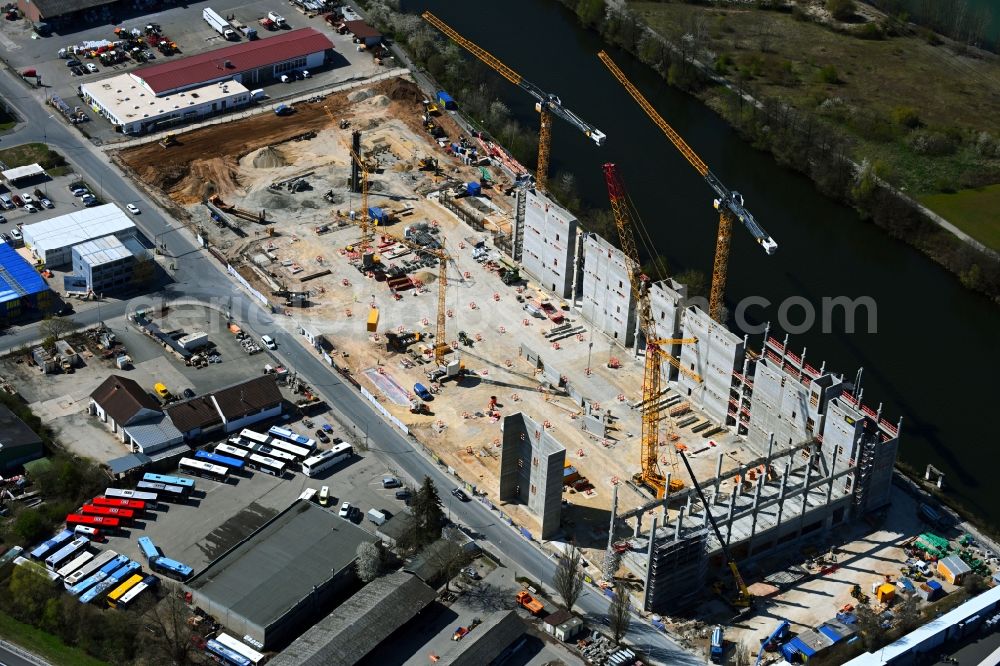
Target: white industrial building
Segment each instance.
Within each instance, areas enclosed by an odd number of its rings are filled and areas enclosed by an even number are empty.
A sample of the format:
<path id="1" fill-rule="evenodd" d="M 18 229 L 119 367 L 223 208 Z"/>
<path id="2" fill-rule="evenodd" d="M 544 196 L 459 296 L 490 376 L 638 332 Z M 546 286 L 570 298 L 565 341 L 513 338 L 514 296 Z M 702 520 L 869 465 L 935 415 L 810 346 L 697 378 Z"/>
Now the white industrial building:
<path id="1" fill-rule="evenodd" d="M 544 195 L 530 189 L 526 194 L 524 221 L 521 243 L 522 247 L 521 261 L 523 269 L 545 289 L 562 298 L 570 298 L 576 273 L 574 263 L 578 222 L 571 214 Z"/>
<path id="2" fill-rule="evenodd" d="M 96 113 L 100 113 L 125 134 L 139 134 L 151 128 L 168 125 L 174 122 L 185 122 L 248 105 L 251 100 L 250 91 L 238 81 L 228 80 L 162 96 L 158 96 L 147 88 L 135 74 L 128 73 L 80 85 L 82 96 Z"/>
<path id="3" fill-rule="evenodd" d="M 137 261 L 147 259 L 149 255 L 141 243 L 134 237 L 119 239 L 114 234 L 82 243 L 72 248 L 72 257 L 73 273 L 83 281 L 87 290 L 98 293 L 110 291 L 130 285 L 133 278 L 133 270 Z"/>
<path id="4" fill-rule="evenodd" d="M 106 204 L 56 217 L 23 227 L 24 245 L 30 249 L 35 257 L 49 267 L 71 264 L 73 247 L 88 241 L 109 236 L 114 236 L 122 241 L 136 237 L 136 225 L 116 204 Z"/>
<path id="5" fill-rule="evenodd" d="M 636 324 L 636 300 L 631 288 L 629 268 L 624 253 L 596 234 L 588 233 L 583 240 L 582 316 L 589 321 L 601 332 L 618 344 L 627 348 L 633 345 Z"/>

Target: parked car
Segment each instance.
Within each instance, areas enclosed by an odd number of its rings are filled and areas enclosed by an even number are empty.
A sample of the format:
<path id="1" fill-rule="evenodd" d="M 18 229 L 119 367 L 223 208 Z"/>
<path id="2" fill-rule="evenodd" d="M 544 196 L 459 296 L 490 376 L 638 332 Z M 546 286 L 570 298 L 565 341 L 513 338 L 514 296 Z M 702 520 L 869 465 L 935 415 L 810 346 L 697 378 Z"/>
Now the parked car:
<path id="1" fill-rule="evenodd" d="M 84 70 L 80 67 L 72 67 L 71 69 L 70 67 L 71 74 L 75 76 L 83 76 L 84 74 Z"/>
<path id="2" fill-rule="evenodd" d="M 401 500 L 407 501 L 411 496 L 411 492 L 407 489 L 403 488 L 396 491 L 395 494 L 395 498 Z"/>
<path id="3" fill-rule="evenodd" d="M 184 397 L 190 399 L 190 398 L 194 398 L 196 394 L 195 393 L 191 388 L 185 388 L 182 393 Z"/>
<path id="4" fill-rule="evenodd" d="M 73 58 L 66 60 L 66 66 L 69 67 L 79 67 L 83 64 L 78 60 L 74 58 Z"/>
<path id="5" fill-rule="evenodd" d="M 64 303 L 56 312 L 57 316 L 67 316 L 75 313 L 75 311 L 72 305 L 68 303 Z"/>
<path id="6" fill-rule="evenodd" d="M 353 508 L 349 502 L 345 501 L 341 506 L 338 514 L 340 518 L 349 519 L 353 512 Z"/>
<path id="7" fill-rule="evenodd" d="M 454 497 L 464 502 L 469 501 L 469 498 L 467 494 L 459 488 L 456 488 L 451 491 L 451 493 Z"/>
<path id="8" fill-rule="evenodd" d="M 2 194 L 0 197 L 0 205 L 5 209 L 11 209 L 16 208 L 9 194 Z"/>
<path id="9" fill-rule="evenodd" d="M 13 202 L 15 206 L 20 207 L 24 205 L 24 203 L 18 194 L 13 194 L 12 197 L 12 202 Z"/>
<path id="10" fill-rule="evenodd" d="M 24 210 L 30 213 L 36 213 L 39 209 L 33 204 L 29 203 L 24 205 Z"/>
<path id="11" fill-rule="evenodd" d="M 7 220 L 5 216 L 1 214 L 0 215 L 0 224 L 3 224 L 7 222 Z"/>
<path id="12" fill-rule="evenodd" d="M 54 208 L 54 204 L 47 198 L 42 197 L 40 200 L 41 205 L 48 209 L 50 209 Z"/>
<path id="13" fill-rule="evenodd" d="M 94 63 L 86 63 L 85 67 L 88 72 L 91 73 L 96 73 L 100 70 L 99 69 Z"/>
<path id="14" fill-rule="evenodd" d="M 271 336 L 267 335 L 261 335 L 261 341 L 265 347 L 272 350 L 276 350 L 276 344 L 274 340 Z"/>
<path id="15" fill-rule="evenodd" d="M 387 476 L 382 478 L 382 488 L 397 488 L 402 485 L 400 481 L 396 478 L 392 476 Z"/>
<path id="16" fill-rule="evenodd" d="M 25 192 L 20 195 L 22 200 L 25 204 L 34 203 L 34 197 L 29 193 Z"/>
<path id="17" fill-rule="evenodd" d="M 23 239 L 22 233 L 18 228 L 13 228 L 10 233 L 11 238 L 15 241 L 22 241 Z"/>
<path id="18" fill-rule="evenodd" d="M 319 504 L 322 506 L 328 506 L 330 498 L 329 486 L 325 485 L 321 487 L 319 495 Z"/>
<path id="19" fill-rule="evenodd" d="M 96 198 L 90 198 L 88 199 L 84 199 L 84 203 L 85 207 L 91 207 L 99 204 Z"/>
<path id="20" fill-rule="evenodd" d="M 130 203 L 126 205 L 127 210 L 131 213 L 135 215 L 140 214 L 140 209 L 134 204 Z"/>
<path id="21" fill-rule="evenodd" d="M 413 392 L 424 401 L 429 401 L 433 400 L 433 397 L 429 390 L 421 383 L 416 383 L 413 388 Z"/>
<path id="22" fill-rule="evenodd" d="M 318 440 L 323 443 L 330 443 L 330 439 L 326 433 L 321 429 L 316 430 L 316 435 Z"/>
<path id="23" fill-rule="evenodd" d="M 5 233 L 0 233 L 0 239 L 4 242 L 9 243 L 10 241 L 10 237 Z"/>
<path id="24" fill-rule="evenodd" d="M 76 197 L 82 197 L 86 195 L 90 194 L 89 190 L 85 188 L 81 187 L 71 188 L 72 194 Z"/>
<path id="25" fill-rule="evenodd" d="M 470 579 L 473 580 L 480 580 L 481 576 L 474 566 L 469 566 L 462 570 L 462 573 Z"/>

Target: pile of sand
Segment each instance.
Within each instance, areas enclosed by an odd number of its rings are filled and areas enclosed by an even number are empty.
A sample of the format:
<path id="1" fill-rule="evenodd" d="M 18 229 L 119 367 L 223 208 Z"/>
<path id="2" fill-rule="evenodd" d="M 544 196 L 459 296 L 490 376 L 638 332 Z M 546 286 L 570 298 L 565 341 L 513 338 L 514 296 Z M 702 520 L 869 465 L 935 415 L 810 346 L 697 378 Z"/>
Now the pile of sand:
<path id="1" fill-rule="evenodd" d="M 391 102 L 388 96 L 382 95 L 378 95 L 371 98 L 369 102 L 373 107 L 380 108 L 384 108 L 388 106 Z"/>
<path id="2" fill-rule="evenodd" d="M 363 101 L 369 98 L 373 95 L 372 91 L 368 89 L 362 89 L 349 93 L 347 96 L 348 102 L 355 103 Z"/>
<path id="3" fill-rule="evenodd" d="M 424 96 L 417 85 L 412 81 L 398 77 L 394 77 L 379 87 L 393 100 L 405 102 L 418 102 L 424 99 Z"/>
<path id="4" fill-rule="evenodd" d="M 252 158 L 252 163 L 255 168 L 276 168 L 286 166 L 288 162 L 280 151 L 272 146 L 267 146 L 258 150 Z"/>

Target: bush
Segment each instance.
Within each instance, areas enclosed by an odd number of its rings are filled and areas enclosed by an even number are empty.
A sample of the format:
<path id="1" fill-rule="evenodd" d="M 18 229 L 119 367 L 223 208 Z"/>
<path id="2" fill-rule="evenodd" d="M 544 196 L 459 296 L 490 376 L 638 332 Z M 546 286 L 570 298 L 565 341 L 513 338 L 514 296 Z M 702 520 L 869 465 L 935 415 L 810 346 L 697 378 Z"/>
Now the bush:
<path id="1" fill-rule="evenodd" d="M 820 69 L 817 74 L 817 78 L 821 83 L 830 84 L 837 84 L 841 82 L 837 69 L 832 65 L 827 65 Z"/>
<path id="2" fill-rule="evenodd" d="M 852 31 L 855 36 L 862 39 L 873 40 L 879 40 L 884 39 L 885 34 L 881 26 L 875 23 L 865 23 L 864 25 Z"/>
<path id="3" fill-rule="evenodd" d="M 917 110 L 911 107 L 896 107 L 891 111 L 890 116 L 894 123 L 914 130 L 922 124 Z"/>
<path id="4" fill-rule="evenodd" d="M 826 7 L 833 17 L 835 19 L 839 21 L 849 21 L 855 16 L 856 8 L 854 0 L 827 0 Z"/>
<path id="5" fill-rule="evenodd" d="M 915 152 L 922 155 L 937 156 L 948 155 L 954 153 L 957 147 L 958 142 L 951 136 L 947 133 L 939 131 L 929 131 L 919 131 L 912 134 L 908 143 Z"/>

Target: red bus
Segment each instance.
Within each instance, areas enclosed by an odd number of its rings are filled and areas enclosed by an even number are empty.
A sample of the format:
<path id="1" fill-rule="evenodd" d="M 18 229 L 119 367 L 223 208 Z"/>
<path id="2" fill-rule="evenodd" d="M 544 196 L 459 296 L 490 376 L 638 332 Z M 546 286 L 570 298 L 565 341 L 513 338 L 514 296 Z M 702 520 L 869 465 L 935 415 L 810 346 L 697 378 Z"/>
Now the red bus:
<path id="1" fill-rule="evenodd" d="M 67 527 L 73 528 L 78 525 L 104 529 L 114 529 L 119 527 L 120 522 L 118 518 L 106 516 L 98 516 L 75 514 L 69 514 L 66 518 Z"/>
<path id="2" fill-rule="evenodd" d="M 81 508 L 81 513 L 92 515 L 114 517 L 125 520 L 132 520 L 135 512 L 130 509 L 117 508 L 113 507 L 97 506 L 90 504 L 86 504 Z"/>
<path id="3" fill-rule="evenodd" d="M 137 512 L 143 512 L 146 508 L 146 502 L 138 500 L 110 498 L 99 496 L 92 499 L 91 504 L 97 506 L 115 507 L 133 510 Z"/>

